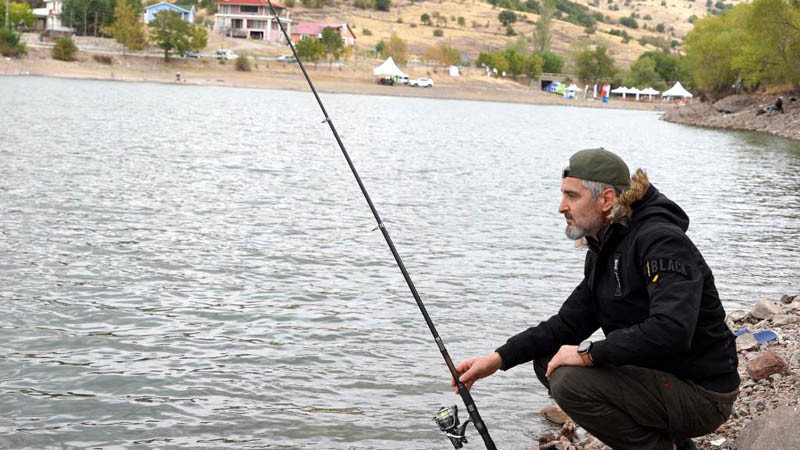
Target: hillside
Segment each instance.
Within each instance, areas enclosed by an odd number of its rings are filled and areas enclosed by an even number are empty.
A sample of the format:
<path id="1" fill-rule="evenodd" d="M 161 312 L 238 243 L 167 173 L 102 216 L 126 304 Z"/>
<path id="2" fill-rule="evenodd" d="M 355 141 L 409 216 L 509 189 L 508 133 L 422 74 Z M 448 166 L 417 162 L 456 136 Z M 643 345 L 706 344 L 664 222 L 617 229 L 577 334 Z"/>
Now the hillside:
<path id="1" fill-rule="evenodd" d="M 350 1 L 336 1 L 337 5 L 318 8 L 306 8 L 298 1 L 292 9 L 292 18 L 296 21 L 320 21 L 350 24 L 358 38 L 358 52 L 370 51 L 381 39 L 387 40 L 394 31 L 407 42 L 410 54 L 421 57 L 427 47 L 439 44 L 447 44 L 457 48 L 472 61 L 483 51 L 501 49 L 510 41 L 516 40 L 518 36 L 509 36 L 497 17 L 504 8 L 498 8 L 484 0 L 393 0 L 390 12 L 355 8 Z M 643 46 L 637 40 L 642 37 L 657 38 L 680 41 L 692 28 L 689 18 L 693 16 L 702 17 L 709 13 L 705 2 L 689 0 L 576 0 L 589 9 L 589 14 L 599 13 L 607 23 L 598 22 L 596 33 L 586 34 L 585 27 L 561 20 L 553 20 L 552 50 L 568 58 L 577 51 L 579 41 L 588 40 L 590 44 L 604 43 L 611 49 L 618 65 L 626 67 L 644 52 L 658 50 L 656 46 L 649 44 Z M 515 32 L 531 41 L 538 15 L 529 12 L 515 12 L 520 19 L 512 25 Z M 446 19 L 446 24 L 441 25 L 443 37 L 434 37 L 433 32 L 436 27 L 422 24 L 419 18 L 425 13 L 434 17 L 437 13 Z M 635 15 L 639 28 L 635 30 L 618 24 L 618 19 Z M 609 30 L 625 31 L 632 38 L 626 45 L 621 37 L 608 34 Z M 655 30 L 662 23 L 666 32 L 659 33 Z M 458 17 L 464 17 L 464 25 L 458 25 Z M 726 3 L 731 6 L 741 0 Z"/>

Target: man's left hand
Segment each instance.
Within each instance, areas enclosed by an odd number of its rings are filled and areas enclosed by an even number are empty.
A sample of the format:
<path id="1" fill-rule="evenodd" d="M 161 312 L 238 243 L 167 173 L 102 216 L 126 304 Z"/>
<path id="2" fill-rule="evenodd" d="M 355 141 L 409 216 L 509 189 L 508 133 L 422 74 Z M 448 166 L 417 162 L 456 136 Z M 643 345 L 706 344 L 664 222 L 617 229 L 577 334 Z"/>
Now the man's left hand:
<path id="1" fill-rule="evenodd" d="M 552 373 L 560 366 L 587 366 L 577 351 L 579 346 L 563 345 L 553 357 L 548 364 L 545 376 L 549 379 Z"/>

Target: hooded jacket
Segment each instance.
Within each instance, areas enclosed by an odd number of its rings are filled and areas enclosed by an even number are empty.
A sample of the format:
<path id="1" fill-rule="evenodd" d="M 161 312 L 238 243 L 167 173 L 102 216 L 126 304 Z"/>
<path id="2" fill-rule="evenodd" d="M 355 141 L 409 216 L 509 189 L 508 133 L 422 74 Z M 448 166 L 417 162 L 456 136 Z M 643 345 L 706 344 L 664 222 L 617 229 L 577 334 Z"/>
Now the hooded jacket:
<path id="1" fill-rule="evenodd" d="M 632 178 L 631 189 L 619 197 L 616 206 L 622 213 L 601 232 L 599 241 L 589 238 L 583 279 L 553 317 L 512 337 L 498 349 L 505 370 L 522 363 L 553 354 L 563 345 L 576 345 L 588 338 L 601 327 L 606 339 L 594 341 L 590 352 L 594 365 L 632 365 L 668 372 L 715 392 L 735 391 L 740 382 L 737 370 L 738 362 L 733 334 L 725 323 L 725 315 L 710 268 L 685 232 L 688 228 L 689 218 L 681 208 L 651 185 L 643 171 L 639 170 Z"/>

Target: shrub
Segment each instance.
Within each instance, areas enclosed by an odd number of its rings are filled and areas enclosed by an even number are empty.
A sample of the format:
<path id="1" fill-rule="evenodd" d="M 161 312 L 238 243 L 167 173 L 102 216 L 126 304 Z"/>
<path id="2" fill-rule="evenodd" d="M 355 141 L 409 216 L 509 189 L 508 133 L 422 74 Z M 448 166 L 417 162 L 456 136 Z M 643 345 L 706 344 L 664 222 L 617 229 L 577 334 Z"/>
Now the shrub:
<path id="1" fill-rule="evenodd" d="M 463 27 L 464 26 L 466 25 L 466 21 L 464 17 L 463 16 L 459 16 L 457 20 L 458 25 Z"/>
<path id="2" fill-rule="evenodd" d="M 113 64 L 113 61 L 111 57 L 107 55 L 93 55 L 93 58 L 96 62 L 109 65 Z"/>
<path id="3" fill-rule="evenodd" d="M 442 37 L 444 34 L 443 30 L 439 28 L 437 28 L 433 30 L 433 35 L 436 37 Z"/>
<path id="4" fill-rule="evenodd" d="M 52 50 L 52 57 L 55 59 L 65 61 L 75 61 L 78 49 L 75 45 L 71 38 L 59 38 L 56 43 Z"/>
<path id="5" fill-rule="evenodd" d="M 0 31 L 0 54 L 5 57 L 17 57 L 26 53 L 26 49 L 25 44 L 19 42 L 21 36 L 6 28 L 2 28 Z"/>
<path id="6" fill-rule="evenodd" d="M 375 0 L 375 9 L 382 11 L 389 11 L 391 6 L 391 0 Z"/>
<path id="7" fill-rule="evenodd" d="M 284 3 L 287 7 L 291 8 L 295 6 L 295 0 L 285 0 Z"/>
<path id="8" fill-rule="evenodd" d="M 698 16 L 694 15 L 692 15 L 688 18 L 688 22 L 692 24 L 693 24 L 698 20 Z"/>
<path id="9" fill-rule="evenodd" d="M 239 55 L 236 59 L 235 66 L 236 64 L 236 70 L 241 71 L 247 72 L 252 70 L 251 63 L 249 58 L 243 55 Z"/>
<path id="10" fill-rule="evenodd" d="M 373 35 L 372 31 L 370 29 L 366 29 L 366 28 L 362 30 L 362 34 L 365 36 L 369 36 Z"/>
<path id="11" fill-rule="evenodd" d="M 636 20 L 630 17 L 623 17 L 619 19 L 619 23 L 623 25 L 632 29 L 638 29 L 638 24 Z"/>
<path id="12" fill-rule="evenodd" d="M 372 7 L 373 5 L 371 0 L 355 0 L 354 5 L 356 7 L 362 9 L 367 9 Z"/>

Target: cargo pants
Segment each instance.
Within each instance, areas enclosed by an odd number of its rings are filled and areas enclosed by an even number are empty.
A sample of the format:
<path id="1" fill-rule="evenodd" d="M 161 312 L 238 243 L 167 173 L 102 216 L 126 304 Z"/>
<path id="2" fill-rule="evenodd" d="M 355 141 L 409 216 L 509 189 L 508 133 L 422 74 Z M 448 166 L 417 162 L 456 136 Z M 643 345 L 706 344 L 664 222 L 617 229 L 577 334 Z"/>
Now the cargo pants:
<path id="1" fill-rule="evenodd" d="M 738 391 L 724 394 L 712 392 L 665 372 L 628 365 L 595 367 L 561 366 L 552 373 L 549 380 L 544 376 L 550 357 L 534 360 L 533 365 L 537 378 L 547 387 L 555 401 L 575 422 L 604 443 L 616 450 L 673 450 L 673 440 L 702 436 L 712 432 L 729 418 Z"/>

